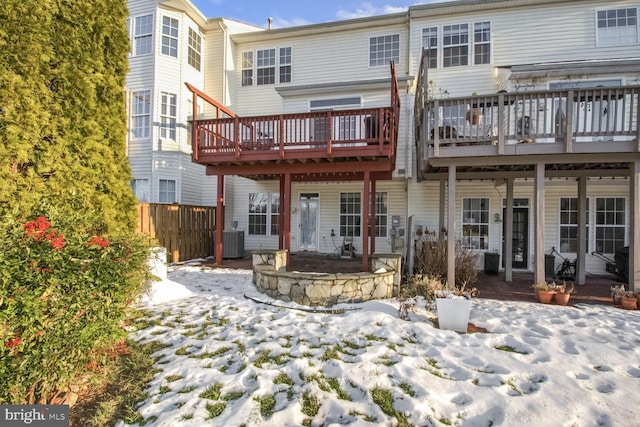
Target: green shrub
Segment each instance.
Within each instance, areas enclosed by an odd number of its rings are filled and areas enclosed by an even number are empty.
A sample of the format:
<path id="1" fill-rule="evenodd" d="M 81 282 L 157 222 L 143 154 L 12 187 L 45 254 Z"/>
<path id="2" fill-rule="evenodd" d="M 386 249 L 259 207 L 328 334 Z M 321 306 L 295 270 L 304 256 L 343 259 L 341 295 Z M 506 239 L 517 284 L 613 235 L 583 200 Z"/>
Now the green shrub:
<path id="1" fill-rule="evenodd" d="M 93 235 L 82 225 L 83 215 L 67 215 L 63 218 L 50 220 L 43 216 L 27 220 L 6 216 L 0 220 L 0 308 L 0 385 L 0 404 L 51 403 L 76 380 L 96 369 L 126 335 L 124 328 L 130 304 L 143 292 L 147 270 L 145 262 L 149 248 L 136 235 Z M 74 220 L 79 224 L 72 228 Z"/>

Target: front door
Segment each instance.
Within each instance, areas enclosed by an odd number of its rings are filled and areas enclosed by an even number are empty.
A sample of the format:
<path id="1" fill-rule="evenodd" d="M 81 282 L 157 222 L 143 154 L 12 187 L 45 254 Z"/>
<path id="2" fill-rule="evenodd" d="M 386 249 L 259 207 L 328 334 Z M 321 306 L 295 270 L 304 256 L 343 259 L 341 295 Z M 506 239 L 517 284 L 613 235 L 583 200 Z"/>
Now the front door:
<path id="1" fill-rule="evenodd" d="M 529 210 L 528 206 L 516 206 L 518 204 L 522 205 L 524 201 L 514 199 L 513 218 L 512 255 L 512 268 L 517 269 L 528 269 L 529 230 Z M 503 253 L 505 253 L 505 248 L 504 241 L 507 237 L 505 233 L 505 228 L 503 223 Z M 503 218 L 505 218 L 506 209 L 503 209 Z M 528 205 L 528 199 L 525 203 Z M 515 203 L 516 201 L 520 201 L 520 203 Z M 504 266 L 504 259 L 503 261 L 503 268 Z"/>
<path id="2" fill-rule="evenodd" d="M 319 200 L 319 195 L 316 193 L 304 193 L 300 195 L 299 206 L 299 224 L 300 236 L 299 238 L 301 251 L 318 251 L 318 222 Z"/>

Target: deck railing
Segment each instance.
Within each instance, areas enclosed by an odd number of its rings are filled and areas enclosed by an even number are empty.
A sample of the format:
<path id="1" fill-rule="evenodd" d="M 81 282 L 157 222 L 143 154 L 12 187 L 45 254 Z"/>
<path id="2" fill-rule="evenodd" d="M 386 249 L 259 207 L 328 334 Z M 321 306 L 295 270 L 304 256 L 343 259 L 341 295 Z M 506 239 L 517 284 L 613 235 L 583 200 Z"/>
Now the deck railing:
<path id="1" fill-rule="evenodd" d="M 638 111 L 640 107 L 640 86 L 624 86 L 587 89 L 535 91 L 430 100 L 425 102 L 420 122 L 415 122 L 420 134 L 416 136 L 425 144 L 422 149 L 433 148 L 432 156 L 438 156 L 439 147 L 497 144 L 499 154 L 503 153 L 504 145 L 523 143 L 540 144 L 563 144 L 566 152 L 572 152 L 574 145 L 583 142 L 602 142 L 602 152 L 607 151 L 606 141 L 638 141 L 639 136 L 638 121 Z"/>
<path id="2" fill-rule="evenodd" d="M 381 148 L 391 143 L 391 119 L 393 112 L 391 107 L 366 109 L 318 112 L 252 117 L 240 117 L 196 121 L 197 137 L 197 147 L 199 154 L 232 153 L 239 155 L 246 151 L 267 150 L 313 149 L 331 150 L 331 148 L 379 145 Z"/>
<path id="3" fill-rule="evenodd" d="M 186 84 L 195 96 L 203 99 L 215 108 L 217 118 L 209 119 L 198 119 L 195 109 L 192 124 L 193 161 L 227 161 L 232 155 L 237 161 L 248 155 L 252 159 L 259 155 L 262 160 L 284 158 L 296 153 L 296 157 L 304 157 L 305 152 L 316 152 L 329 157 L 342 155 L 351 157 L 359 152 L 364 156 L 382 156 L 394 159 L 397 142 L 398 126 L 398 117 L 400 108 L 398 84 L 393 63 L 391 63 L 391 93 L 390 106 L 386 107 L 300 113 L 245 117 L 239 117 L 189 84 Z M 193 105 L 197 105 L 196 98 Z"/>

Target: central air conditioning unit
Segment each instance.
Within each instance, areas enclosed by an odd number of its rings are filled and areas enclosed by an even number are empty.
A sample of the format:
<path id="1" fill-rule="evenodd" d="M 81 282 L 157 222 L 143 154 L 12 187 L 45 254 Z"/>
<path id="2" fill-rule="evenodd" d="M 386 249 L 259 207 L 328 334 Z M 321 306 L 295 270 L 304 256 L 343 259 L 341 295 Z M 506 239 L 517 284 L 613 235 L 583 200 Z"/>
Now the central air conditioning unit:
<path id="1" fill-rule="evenodd" d="M 242 258 L 244 255 L 244 230 L 223 230 L 223 258 Z"/>

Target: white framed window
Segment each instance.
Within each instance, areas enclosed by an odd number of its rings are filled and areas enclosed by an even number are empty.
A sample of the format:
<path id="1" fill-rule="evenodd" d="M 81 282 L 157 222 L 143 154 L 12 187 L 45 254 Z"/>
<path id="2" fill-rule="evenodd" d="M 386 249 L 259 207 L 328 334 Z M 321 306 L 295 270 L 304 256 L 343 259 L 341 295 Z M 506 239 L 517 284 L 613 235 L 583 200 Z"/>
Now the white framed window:
<path id="1" fill-rule="evenodd" d="M 256 51 L 256 84 L 260 85 L 275 84 L 276 57 L 276 49 L 266 49 Z"/>
<path id="2" fill-rule="evenodd" d="M 174 180 L 160 179 L 159 182 L 159 200 L 158 198 L 159 203 L 166 203 L 171 204 L 176 202 L 176 181 Z"/>
<path id="3" fill-rule="evenodd" d="M 248 228 L 248 234 L 253 235 L 278 235 L 279 231 L 279 211 L 280 197 L 279 193 L 249 193 Z"/>
<path id="4" fill-rule="evenodd" d="M 253 66 L 254 68 L 253 51 L 247 52 L 242 52 L 242 86 L 253 86 Z"/>
<path id="5" fill-rule="evenodd" d="M 291 47 L 284 48 L 279 48 L 279 83 L 291 83 L 292 71 L 291 66 L 292 62 Z"/>
<path id="6" fill-rule="evenodd" d="M 639 44 L 638 15 L 638 8 L 619 8 L 617 9 L 600 10 L 596 12 L 597 44 L 601 47 Z"/>
<path id="7" fill-rule="evenodd" d="M 271 196 L 270 225 L 271 235 L 279 235 L 279 220 L 280 198 L 280 193 L 272 193 Z"/>
<path id="8" fill-rule="evenodd" d="M 165 139 L 176 140 L 176 129 L 177 107 L 177 96 L 178 95 L 166 92 L 161 92 L 160 126 L 160 137 Z"/>
<path id="9" fill-rule="evenodd" d="M 283 47 L 281 48 L 272 48 L 253 51 L 247 51 L 242 53 L 242 86 L 251 86 L 255 83 L 257 85 L 268 85 L 277 83 L 290 83 L 292 80 L 292 51 L 291 47 Z"/>
<path id="10" fill-rule="evenodd" d="M 134 18 L 133 56 L 138 56 L 151 54 L 153 51 L 153 43 L 152 39 L 153 27 L 153 15 L 149 15 L 139 16 Z"/>
<path id="11" fill-rule="evenodd" d="M 443 67 L 465 66 L 469 64 L 469 33 L 468 24 L 457 24 L 453 25 L 445 25 L 443 28 Z"/>
<path id="12" fill-rule="evenodd" d="M 143 90 L 141 91 L 136 91 L 132 92 L 132 132 L 134 138 L 148 138 L 150 135 L 151 103 L 151 90 Z"/>
<path id="13" fill-rule="evenodd" d="M 201 63 L 202 41 L 202 36 L 196 31 L 189 27 L 188 44 L 188 56 L 187 60 L 188 64 L 192 66 L 196 70 L 200 71 Z"/>
<path id="14" fill-rule="evenodd" d="M 376 192 L 375 197 L 376 197 L 375 220 L 375 237 L 387 237 L 388 213 L 388 192 Z"/>
<path id="15" fill-rule="evenodd" d="M 559 239 L 558 246 L 561 253 L 577 253 L 578 249 L 578 241 L 577 237 L 578 233 L 578 220 L 579 216 L 578 207 L 578 198 L 572 197 L 562 197 L 560 200 L 559 225 Z M 589 200 L 587 200 L 587 211 L 586 215 L 587 221 L 587 229 L 585 238 L 587 251 L 588 253 L 589 219 Z"/>
<path id="16" fill-rule="evenodd" d="M 626 199 L 622 197 L 600 197 L 596 198 L 595 221 L 595 250 L 607 254 L 615 254 L 616 250 L 624 246 L 625 242 L 626 222 L 625 218 L 626 204 Z"/>
<path id="17" fill-rule="evenodd" d="M 372 67 L 389 65 L 389 62 L 392 61 L 397 64 L 399 60 L 400 49 L 399 34 L 395 34 L 393 35 L 379 36 L 370 38 L 369 51 L 369 66 Z"/>
<path id="18" fill-rule="evenodd" d="M 149 179 L 134 179 L 131 183 L 131 187 L 133 191 L 135 196 L 139 202 L 144 203 L 148 203 L 150 200 L 150 186 Z"/>
<path id="19" fill-rule="evenodd" d="M 489 64 L 491 59 L 491 23 L 488 21 L 474 23 L 474 65 Z"/>
<path id="20" fill-rule="evenodd" d="M 463 198 L 462 222 L 463 238 L 462 244 L 466 248 L 477 250 L 487 250 L 489 247 L 489 198 Z"/>
<path id="21" fill-rule="evenodd" d="M 163 16 L 162 29 L 162 34 L 161 53 L 165 55 L 171 56 L 177 58 L 178 44 L 178 32 L 179 24 L 178 20 L 167 16 Z"/>
<path id="22" fill-rule="evenodd" d="M 348 236 L 352 236 L 357 237 L 361 235 L 361 194 L 357 192 L 344 192 L 340 194 L 340 216 L 339 214 L 340 227 L 339 231 L 341 237 Z"/>
<path id="23" fill-rule="evenodd" d="M 428 64 L 428 68 L 433 69 L 437 68 L 438 62 L 438 27 L 429 27 L 422 29 L 422 48 L 428 50 L 428 56 L 429 60 Z"/>

